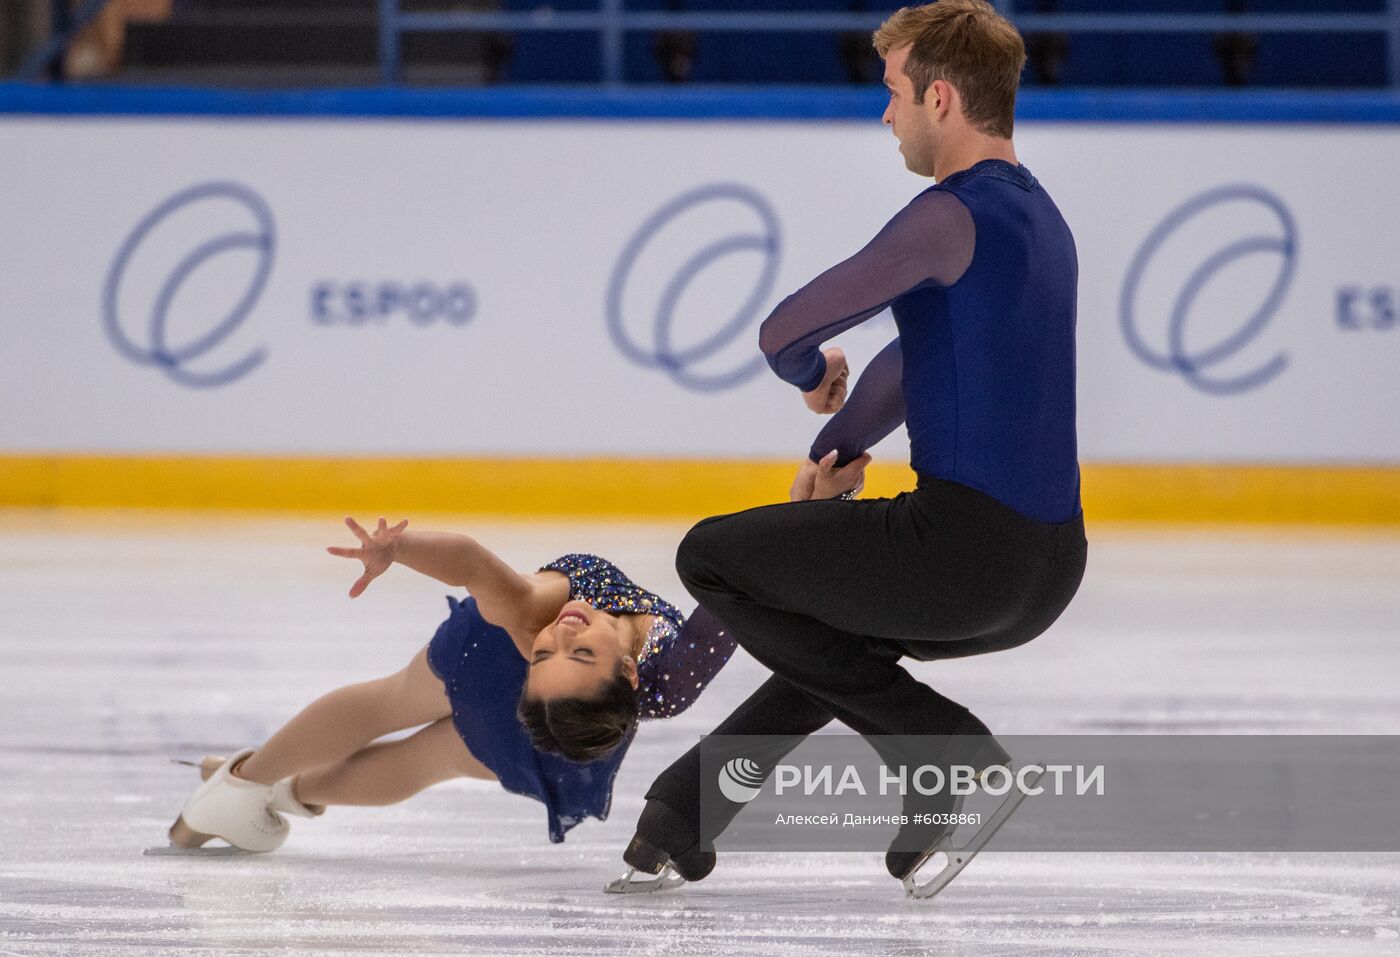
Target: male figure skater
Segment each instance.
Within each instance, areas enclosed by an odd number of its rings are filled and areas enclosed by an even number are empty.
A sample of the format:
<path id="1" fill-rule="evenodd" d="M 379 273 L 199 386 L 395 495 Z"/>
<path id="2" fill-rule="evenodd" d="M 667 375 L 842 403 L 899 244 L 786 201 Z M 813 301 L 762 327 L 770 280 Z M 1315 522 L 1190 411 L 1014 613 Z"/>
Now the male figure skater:
<path id="1" fill-rule="evenodd" d="M 818 435 L 792 486 L 792 502 L 706 519 L 692 529 L 680 546 L 676 564 L 685 586 L 773 675 L 714 731 L 718 735 L 789 735 L 793 745 L 835 717 L 862 735 L 965 735 L 948 761 L 984 768 L 1010 759 L 983 723 L 964 707 L 916 680 L 897 662 L 902 655 L 924 660 L 988 653 L 1025 643 L 1045 631 L 1069 603 L 1081 581 L 1086 559 L 1075 432 L 1075 325 L 1077 260 L 1071 232 L 1047 192 L 1016 156 L 1012 136 L 1015 94 L 1026 55 L 1017 30 L 983 0 L 946 0 L 896 11 L 874 35 L 891 98 L 882 120 L 892 128 L 907 168 L 937 181 L 896 214 L 869 244 L 783 301 L 761 326 L 760 345 L 775 373 L 801 390 L 810 409 L 836 415 Z M 656 779 L 625 859 L 635 869 L 656 875 L 668 863 L 685 880 L 702 879 L 714 865 L 713 834 L 700 834 L 698 745 Z M 890 499 L 842 500 L 861 481 L 867 450 L 904 421 L 918 488 Z M 821 343 L 890 307 L 900 335 L 870 362 L 847 400 L 844 353 Z M 910 878 L 948 827 L 909 824 L 885 856 L 895 878 Z"/>

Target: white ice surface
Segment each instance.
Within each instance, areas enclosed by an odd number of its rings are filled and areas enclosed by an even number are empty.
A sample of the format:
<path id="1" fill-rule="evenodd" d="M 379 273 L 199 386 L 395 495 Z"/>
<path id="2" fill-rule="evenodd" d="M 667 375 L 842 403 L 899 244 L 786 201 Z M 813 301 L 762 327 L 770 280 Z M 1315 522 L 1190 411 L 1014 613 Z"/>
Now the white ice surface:
<path id="1" fill-rule="evenodd" d="M 448 782 L 392 809 L 336 808 L 318 821 L 294 820 L 294 835 L 279 853 L 234 859 L 142 858 L 142 847 L 159 843 L 196 778 L 169 760 L 255 744 L 313 697 L 337 685 L 395 671 L 429 638 L 445 612 L 444 587 L 398 568 L 353 602 L 344 596 L 358 566 L 327 557 L 321 547 L 346 538 L 333 515 L 322 521 L 15 512 L 0 517 L 0 955 L 637 953 L 806 955 L 1217 954 L 1400 954 L 1400 855 L 984 854 L 938 899 L 911 902 L 884 872 L 879 854 L 727 854 L 709 880 L 658 898 L 604 897 L 652 777 L 759 682 L 764 672 L 741 652 L 687 715 L 645 726 L 618 778 L 610 821 L 581 824 L 563 845 L 549 845 L 540 806 L 485 782 Z M 1400 733 L 1400 537 L 1382 534 L 1269 531 L 1158 531 L 1091 528 L 1090 567 L 1078 599 L 1050 632 L 1026 646 L 996 655 L 911 666 L 946 694 L 969 705 L 998 732 Z M 523 568 L 572 550 L 598 551 L 662 594 L 683 596 L 670 563 L 682 526 L 489 523 L 458 518 L 415 525 L 469 530 Z"/>

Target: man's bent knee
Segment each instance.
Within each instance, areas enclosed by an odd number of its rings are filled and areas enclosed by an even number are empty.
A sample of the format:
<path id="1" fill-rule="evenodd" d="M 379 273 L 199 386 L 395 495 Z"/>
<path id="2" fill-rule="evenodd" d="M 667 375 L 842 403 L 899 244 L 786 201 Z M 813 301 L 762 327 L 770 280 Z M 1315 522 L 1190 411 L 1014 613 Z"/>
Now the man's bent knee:
<path id="1" fill-rule="evenodd" d="M 736 546 L 727 532 L 724 520 L 729 516 L 718 516 L 702 520 L 689 530 L 680 543 L 676 557 L 676 570 L 683 583 L 704 588 L 715 588 L 721 583 L 716 574 Z"/>

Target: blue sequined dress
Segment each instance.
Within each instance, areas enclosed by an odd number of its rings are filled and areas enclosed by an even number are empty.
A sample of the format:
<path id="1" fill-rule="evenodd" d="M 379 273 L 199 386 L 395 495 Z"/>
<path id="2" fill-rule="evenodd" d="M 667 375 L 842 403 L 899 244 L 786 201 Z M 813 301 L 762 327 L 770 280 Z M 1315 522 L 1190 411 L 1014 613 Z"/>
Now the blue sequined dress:
<path id="1" fill-rule="evenodd" d="M 455 727 L 472 754 L 496 774 L 504 789 L 539 799 L 546 807 L 550 841 L 563 842 L 565 833 L 588 816 L 607 819 L 613 782 L 636 729 L 608 756 L 585 764 L 536 750 L 515 712 L 529 668 L 505 629 L 487 622 L 479 613 L 475 599 L 447 597 L 450 613 L 428 646 L 428 664 L 448 690 Z M 655 617 L 638 660 L 640 718 L 651 719 L 674 716 L 690 705 L 733 653 L 735 643 L 713 617 L 700 608 L 687 620 L 673 605 L 632 583 L 616 566 L 596 556 L 571 553 L 543 567 L 568 576 L 571 599 L 583 600 L 597 610 L 614 614 L 648 614 Z"/>

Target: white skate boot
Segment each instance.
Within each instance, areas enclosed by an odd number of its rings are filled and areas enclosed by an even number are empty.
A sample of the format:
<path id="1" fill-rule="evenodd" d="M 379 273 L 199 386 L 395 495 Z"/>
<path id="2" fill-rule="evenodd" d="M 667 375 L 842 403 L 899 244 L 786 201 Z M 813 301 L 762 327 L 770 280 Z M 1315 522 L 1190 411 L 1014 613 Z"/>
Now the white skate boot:
<path id="1" fill-rule="evenodd" d="M 230 769 L 254 751 L 250 747 L 239 752 L 217 767 L 188 800 L 181 815 L 170 829 L 171 851 L 194 850 L 217 837 L 240 851 L 259 853 L 275 850 L 283 844 L 290 830 L 286 818 L 268 808 L 272 787 L 232 776 Z"/>
<path id="2" fill-rule="evenodd" d="M 273 812 L 307 818 L 312 818 L 324 814 L 326 806 L 304 804 L 296 797 L 294 787 L 294 777 L 288 777 L 274 784 L 268 799 L 267 807 Z"/>
<path id="3" fill-rule="evenodd" d="M 319 817 L 325 813 L 326 807 L 322 805 L 303 804 L 295 795 L 293 776 L 273 784 L 269 797 L 267 806 L 274 812 L 307 818 Z M 199 767 L 202 779 L 207 781 L 215 771 L 229 760 L 227 756 L 213 755 L 206 755 L 199 763 L 176 759 L 174 763 Z"/>

